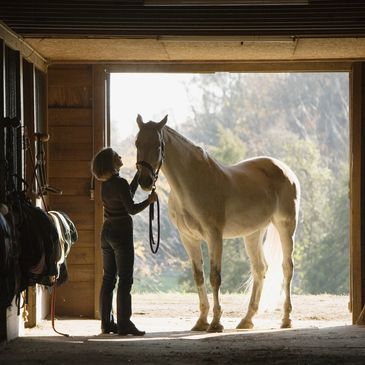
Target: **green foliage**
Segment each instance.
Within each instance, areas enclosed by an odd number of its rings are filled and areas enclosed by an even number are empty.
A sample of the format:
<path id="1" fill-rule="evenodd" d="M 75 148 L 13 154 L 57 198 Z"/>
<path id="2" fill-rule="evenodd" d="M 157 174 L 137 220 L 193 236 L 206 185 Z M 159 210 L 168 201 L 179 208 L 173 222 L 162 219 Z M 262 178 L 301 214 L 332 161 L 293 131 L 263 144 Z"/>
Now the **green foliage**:
<path id="1" fill-rule="evenodd" d="M 316 245 L 309 247 L 310 243 L 305 239 L 300 248 L 302 253 L 300 262 L 301 272 L 301 291 L 305 293 L 319 294 L 325 292 L 339 294 L 344 294 L 348 293 L 349 287 L 348 266 L 349 268 L 349 208 L 348 193 L 347 166 L 342 166 L 342 173 L 337 180 L 333 177 L 333 185 L 334 189 L 329 194 L 331 197 L 327 204 L 327 209 L 322 211 L 326 212 L 327 221 L 327 225 L 325 230 L 316 228 L 323 235 Z M 335 192 L 338 192 L 338 196 Z"/>
<path id="2" fill-rule="evenodd" d="M 218 146 L 210 146 L 210 150 L 212 154 L 215 158 L 221 162 L 226 165 L 236 163 L 244 159 L 245 153 L 245 146 L 243 142 L 234 134 L 232 130 L 223 128 L 223 126 L 218 126 Z"/>

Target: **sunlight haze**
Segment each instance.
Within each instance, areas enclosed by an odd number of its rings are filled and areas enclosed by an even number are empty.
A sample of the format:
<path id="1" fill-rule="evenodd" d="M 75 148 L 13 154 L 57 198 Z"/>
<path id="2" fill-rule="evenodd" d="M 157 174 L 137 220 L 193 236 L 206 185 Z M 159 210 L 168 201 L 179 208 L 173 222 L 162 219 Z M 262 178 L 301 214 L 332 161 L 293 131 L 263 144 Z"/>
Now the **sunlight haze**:
<path id="1" fill-rule="evenodd" d="M 118 136 L 122 140 L 137 133 L 136 117 L 140 113 L 146 123 L 151 120 L 158 122 L 167 114 L 169 115 L 169 125 L 174 126 L 186 120 L 191 113 L 191 109 L 188 92 L 189 82 L 193 76 L 192 74 L 172 74 L 150 73 L 119 73 L 117 74 L 111 74 L 111 90 L 110 94 L 111 102 L 111 120 L 113 125 L 116 129 Z"/>

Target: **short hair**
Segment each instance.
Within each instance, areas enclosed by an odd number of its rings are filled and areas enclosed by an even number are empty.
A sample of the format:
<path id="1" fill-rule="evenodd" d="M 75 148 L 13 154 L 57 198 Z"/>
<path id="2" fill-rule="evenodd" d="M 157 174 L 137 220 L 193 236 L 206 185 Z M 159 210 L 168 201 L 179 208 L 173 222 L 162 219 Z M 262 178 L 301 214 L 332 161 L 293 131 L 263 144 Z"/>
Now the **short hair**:
<path id="1" fill-rule="evenodd" d="M 100 150 L 94 157 L 91 163 L 91 171 L 97 180 L 104 181 L 108 180 L 112 175 L 118 172 L 118 171 L 115 167 L 114 157 L 116 153 L 112 148 L 108 147 Z"/>

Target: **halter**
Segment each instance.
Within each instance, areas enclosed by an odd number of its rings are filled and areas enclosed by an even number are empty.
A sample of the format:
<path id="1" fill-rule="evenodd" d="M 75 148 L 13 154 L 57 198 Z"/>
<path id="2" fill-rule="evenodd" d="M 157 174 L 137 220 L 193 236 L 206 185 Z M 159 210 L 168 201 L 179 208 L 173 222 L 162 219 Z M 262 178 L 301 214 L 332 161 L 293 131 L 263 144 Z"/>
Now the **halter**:
<path id="1" fill-rule="evenodd" d="M 159 172 L 161 167 L 164 160 L 165 154 L 165 143 L 163 139 L 161 141 L 160 147 L 161 145 L 161 159 L 158 167 L 156 171 L 156 173 L 154 170 L 151 164 L 145 161 L 141 160 L 142 161 L 137 161 L 136 165 L 140 165 L 148 169 L 150 172 L 154 180 L 153 183 L 152 191 L 154 191 L 156 187 L 155 185 L 158 178 Z"/>
<path id="2" fill-rule="evenodd" d="M 160 240 L 160 206 L 158 196 L 156 201 L 157 209 L 157 241 L 154 240 L 152 223 L 154 219 L 154 203 L 150 204 L 149 211 L 149 241 L 151 250 L 153 254 L 156 254 L 159 248 Z M 158 178 L 160 169 L 162 165 L 165 156 L 165 143 L 162 137 L 160 146 L 161 148 L 161 160 L 157 169 L 155 173 L 151 164 L 145 161 L 137 161 L 136 165 L 141 165 L 149 170 L 153 177 L 152 191 L 155 191 L 156 187 L 156 182 Z"/>

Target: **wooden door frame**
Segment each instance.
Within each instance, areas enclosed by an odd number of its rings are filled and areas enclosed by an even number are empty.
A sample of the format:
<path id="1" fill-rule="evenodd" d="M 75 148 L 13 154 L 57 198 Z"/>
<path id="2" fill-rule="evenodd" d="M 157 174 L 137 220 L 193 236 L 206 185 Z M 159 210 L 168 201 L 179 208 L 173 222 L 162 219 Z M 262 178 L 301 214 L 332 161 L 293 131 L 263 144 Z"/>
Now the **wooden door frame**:
<path id="1" fill-rule="evenodd" d="M 349 72 L 349 118 L 350 180 L 349 184 L 350 210 L 349 214 L 350 226 L 350 295 L 349 308 L 352 313 L 352 322 L 356 323 L 365 302 L 365 259 L 364 234 L 361 226 L 365 224 L 365 215 L 364 211 L 365 203 L 364 196 L 361 192 L 364 185 L 365 158 L 362 158 L 365 149 L 362 142 L 364 131 L 361 127 L 365 119 L 365 63 L 345 61 L 341 62 L 312 62 L 259 62 L 255 63 L 227 62 L 188 63 L 184 62 L 158 63 L 144 62 L 97 65 L 94 67 L 96 77 L 94 78 L 95 102 L 96 109 L 93 115 L 97 115 L 94 119 L 94 153 L 105 145 L 106 138 L 105 133 L 106 113 L 105 109 L 107 105 L 106 94 L 105 75 L 109 73 L 124 72 L 157 72 L 166 73 L 187 72 L 191 73 L 230 72 Z M 95 289 L 95 308 L 98 308 L 98 295 L 100 288 L 102 271 L 100 250 L 96 248 Z M 99 195 L 95 193 L 95 240 L 99 241 L 102 222 L 102 206 Z"/>
<path id="2" fill-rule="evenodd" d="M 363 125 L 365 121 L 365 63 L 356 62 L 352 64 L 352 69 L 350 75 L 350 156 L 350 294 L 350 309 L 352 312 L 352 322 L 356 323 L 365 304 L 365 239 L 364 234 L 365 214 L 364 210 L 365 204 L 364 195 L 365 187 L 365 153 L 364 138 L 365 138 Z"/>
<path id="3" fill-rule="evenodd" d="M 93 65 L 92 71 L 93 77 L 93 155 L 98 152 L 101 148 L 105 147 L 107 143 L 107 135 L 105 126 L 107 121 L 107 110 L 106 75 L 105 68 L 101 65 Z M 100 235 L 103 222 L 103 209 L 100 192 L 100 183 L 94 179 L 94 184 L 92 187 L 94 190 L 93 194 L 94 198 L 94 222 L 95 228 L 94 232 L 95 252 L 95 262 L 94 273 L 95 277 L 94 290 L 94 317 L 98 319 L 100 318 L 99 305 L 99 295 L 101 286 L 103 270 L 102 267 L 102 259 L 100 245 Z"/>

